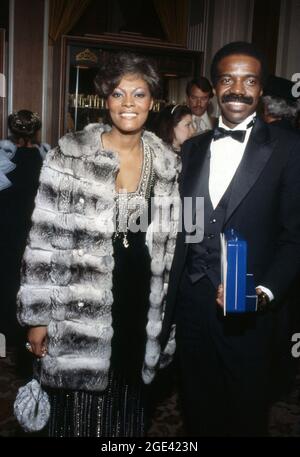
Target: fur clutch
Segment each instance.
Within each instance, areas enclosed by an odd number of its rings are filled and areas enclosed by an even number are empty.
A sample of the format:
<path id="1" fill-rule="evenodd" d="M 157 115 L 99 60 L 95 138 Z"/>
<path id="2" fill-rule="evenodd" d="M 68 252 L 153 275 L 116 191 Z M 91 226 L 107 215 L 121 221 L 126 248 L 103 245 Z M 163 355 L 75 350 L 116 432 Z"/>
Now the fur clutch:
<path id="1" fill-rule="evenodd" d="M 35 379 L 33 379 L 24 386 L 19 388 L 16 399 L 14 403 L 14 414 L 23 429 L 27 432 L 34 432 L 43 429 L 49 420 L 50 412 L 50 404 L 48 396 L 46 392 L 42 390 L 40 383 Z"/>

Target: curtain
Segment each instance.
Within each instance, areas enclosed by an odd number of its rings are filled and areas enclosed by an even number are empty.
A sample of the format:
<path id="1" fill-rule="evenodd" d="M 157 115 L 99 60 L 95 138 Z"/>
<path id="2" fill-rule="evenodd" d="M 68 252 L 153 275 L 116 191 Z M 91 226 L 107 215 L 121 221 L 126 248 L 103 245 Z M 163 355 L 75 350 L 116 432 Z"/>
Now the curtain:
<path id="1" fill-rule="evenodd" d="M 189 0 L 153 0 L 155 9 L 158 15 L 165 33 L 167 37 L 168 41 L 186 46 L 187 40 L 188 17 L 189 7 Z"/>
<path id="2" fill-rule="evenodd" d="M 50 0 L 49 9 L 49 34 L 50 42 L 53 43 L 57 40 L 63 35 L 68 33 L 74 26 L 82 15 L 86 8 L 90 4 L 91 0 Z"/>

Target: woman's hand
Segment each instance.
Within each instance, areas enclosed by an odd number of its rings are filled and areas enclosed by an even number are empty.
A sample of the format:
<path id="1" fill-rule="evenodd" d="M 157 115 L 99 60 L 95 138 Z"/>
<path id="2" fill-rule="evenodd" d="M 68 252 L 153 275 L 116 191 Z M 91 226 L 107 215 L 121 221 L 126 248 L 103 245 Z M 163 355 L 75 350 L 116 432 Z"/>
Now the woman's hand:
<path id="1" fill-rule="evenodd" d="M 28 347 L 29 351 L 33 353 L 35 356 L 40 357 L 44 357 L 46 354 L 47 350 L 46 346 L 47 330 L 47 326 L 41 326 L 37 327 L 31 327 L 28 332 L 27 337 L 29 344 L 30 342 L 30 347 Z"/>

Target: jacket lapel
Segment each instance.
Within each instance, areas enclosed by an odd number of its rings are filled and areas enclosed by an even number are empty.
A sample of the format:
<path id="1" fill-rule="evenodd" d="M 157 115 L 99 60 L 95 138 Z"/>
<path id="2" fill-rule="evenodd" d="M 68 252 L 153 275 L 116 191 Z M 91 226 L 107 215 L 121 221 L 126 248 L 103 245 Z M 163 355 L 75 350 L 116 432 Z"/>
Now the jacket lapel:
<path id="1" fill-rule="evenodd" d="M 209 150 L 210 145 L 212 137 L 212 132 L 200 135 L 199 138 L 201 141 L 193 143 L 191 149 L 187 152 L 188 156 L 188 162 L 185 168 L 185 172 L 183 176 L 182 182 L 180 182 L 180 191 L 181 197 L 190 197 L 203 196 L 201 193 L 201 186 L 202 182 L 201 177 L 203 164 Z"/>
<path id="2" fill-rule="evenodd" d="M 242 160 L 238 168 L 233 181 L 231 193 L 226 213 L 225 222 L 229 219 L 241 202 L 246 196 L 257 180 L 269 159 L 273 151 L 274 145 L 274 141 L 270 140 L 269 132 L 267 127 L 263 122 L 258 119 L 255 124 L 252 131 Z"/>
<path id="3" fill-rule="evenodd" d="M 203 166 L 209 150 L 212 137 L 212 132 L 207 132 L 199 136 L 200 141 L 193 143 L 190 150 L 185 152 L 188 154 L 188 162 L 185 167 L 185 171 L 182 176 L 179 183 L 181 200 L 185 197 L 190 197 L 194 200 L 195 197 L 203 197 L 203 180 L 202 176 L 204 171 Z M 185 243 L 186 235 L 184 221 L 182 221 L 182 231 L 178 234 L 177 245 L 177 258 L 182 266 L 184 263 L 188 245 Z M 193 204 L 193 210 L 192 219 L 195 220 L 195 204 Z M 184 208 L 184 202 L 182 202 L 183 206 Z"/>

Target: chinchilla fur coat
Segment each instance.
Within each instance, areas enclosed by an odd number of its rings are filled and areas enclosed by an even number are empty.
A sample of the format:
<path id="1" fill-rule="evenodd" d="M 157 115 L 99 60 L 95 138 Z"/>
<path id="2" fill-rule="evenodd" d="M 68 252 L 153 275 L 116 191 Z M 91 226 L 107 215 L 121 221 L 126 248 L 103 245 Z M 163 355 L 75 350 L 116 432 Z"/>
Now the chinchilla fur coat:
<path id="1" fill-rule="evenodd" d="M 115 181 L 119 166 L 118 155 L 102 148 L 101 133 L 108 128 L 97 124 L 91 124 L 80 132 L 67 134 L 59 142 L 59 146 L 48 153 L 41 172 L 39 189 L 32 218 L 32 227 L 23 260 L 21 285 L 18 295 L 18 319 L 21 324 L 27 326 L 48 326 L 47 354 L 42 360 L 42 383 L 51 387 L 93 391 L 101 391 L 106 389 L 110 362 L 113 327 L 111 310 L 113 301 L 112 286 L 112 274 L 114 263 L 112 238 L 114 231 L 113 215 L 115 211 Z M 161 221 L 154 212 L 151 249 L 151 279 L 148 318 L 146 329 L 147 338 L 142 377 L 145 383 L 150 383 L 154 376 L 157 366 L 164 366 L 169 362 L 175 349 L 174 328 L 166 347 L 162 353 L 158 339 L 161 331 L 167 282 L 175 247 L 179 203 L 177 177 L 180 166 L 178 159 L 154 134 L 144 131 L 143 140 L 153 150 L 153 167 L 155 175 L 153 192 L 158 201 L 172 203 L 171 217 Z"/>

